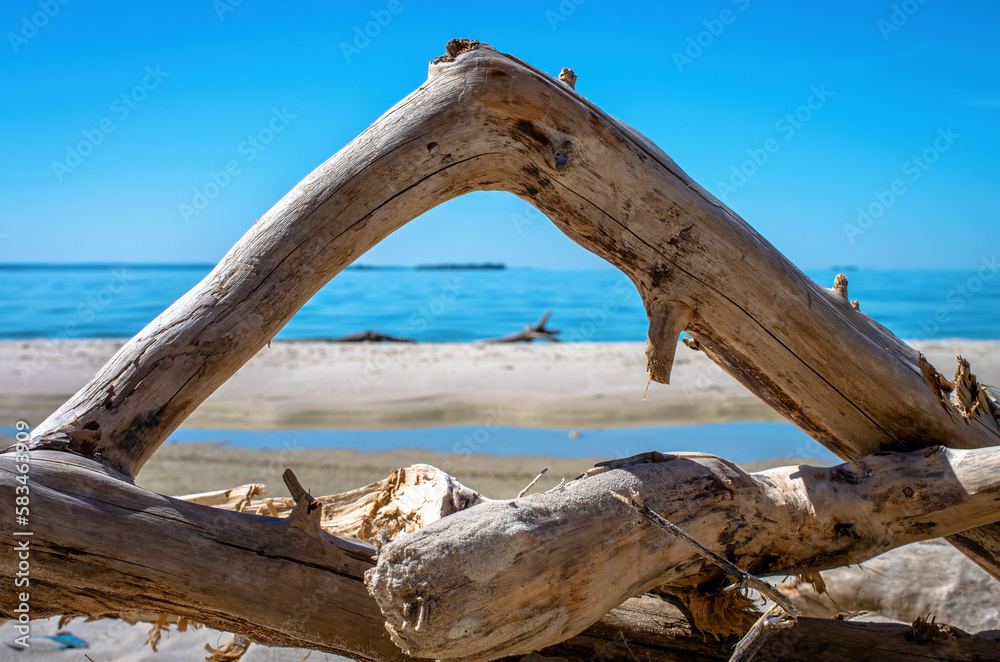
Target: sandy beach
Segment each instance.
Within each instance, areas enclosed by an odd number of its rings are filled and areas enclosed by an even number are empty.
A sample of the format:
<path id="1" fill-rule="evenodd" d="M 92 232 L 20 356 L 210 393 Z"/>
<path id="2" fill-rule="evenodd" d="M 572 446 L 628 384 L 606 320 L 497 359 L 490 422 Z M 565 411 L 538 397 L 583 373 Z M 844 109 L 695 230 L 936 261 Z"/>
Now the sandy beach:
<path id="1" fill-rule="evenodd" d="M 647 396 L 643 343 L 514 345 L 428 344 L 343 344 L 315 341 L 276 342 L 264 349 L 187 420 L 191 427 L 245 429 L 310 428 L 401 428 L 479 424 L 502 411 L 504 425 L 568 428 L 780 420 L 776 415 L 701 354 L 680 346 L 671 386 L 651 384 Z M 512 497 L 544 468 L 549 469 L 535 489 L 544 490 L 606 458 L 558 458 L 434 452 L 416 449 L 376 452 L 359 449 L 288 448 L 283 450 L 258 450 L 195 442 L 163 444 L 137 478 L 137 484 L 162 494 L 180 495 L 263 482 L 272 496 L 286 496 L 280 473 L 291 466 L 307 489 L 317 495 L 342 492 L 382 479 L 399 466 L 427 462 L 444 469 L 472 488 L 494 498 Z M 5 427 L 20 419 L 36 424 L 86 383 L 120 346 L 121 341 L 0 341 L 0 410 Z M 105 620 L 94 622 L 74 621 L 63 629 L 88 642 L 88 649 L 18 651 L 0 647 L 0 662 L 27 658 L 81 660 L 84 652 L 93 660 L 204 660 L 206 642 L 216 647 L 232 636 L 205 629 L 166 633 L 157 654 L 142 646 L 150 626 Z M 957 354 L 970 359 L 976 373 L 987 381 L 1000 382 L 1000 341 L 955 341 L 914 343 L 943 374 L 951 375 Z M 243 660 L 293 662 L 304 659 L 308 651 L 253 647 Z M 36 623 L 35 635 L 55 634 L 58 621 L 51 619 Z M 799 462 L 795 458 L 743 465 L 750 470 Z M 309 660 L 344 659 L 313 652 Z M 0 434 L 0 445 L 14 441 Z"/>
<path id="2" fill-rule="evenodd" d="M 243 429 L 363 428 L 414 428 L 428 426 L 497 424 L 568 429 L 781 420 L 776 414 L 699 352 L 679 346 L 671 385 L 650 384 L 644 401 L 646 378 L 643 343 L 518 344 L 514 345 L 343 343 L 316 341 L 276 342 L 262 351 L 195 411 L 186 423 L 189 427 Z M 379 480 L 398 467 L 420 462 L 434 464 L 494 499 L 514 495 L 544 467 L 550 469 L 538 487 L 556 484 L 561 477 L 572 477 L 602 458 L 504 457 L 472 453 L 440 453 L 413 449 L 377 453 L 364 449 L 311 449 L 253 450 L 212 443 L 166 443 L 138 476 L 138 483 L 160 493 L 177 495 L 225 488 L 254 481 L 282 491 L 281 471 L 292 466 L 313 494 L 334 494 Z M 88 381 L 118 349 L 123 341 L 31 341 L 0 341 L 0 421 L 38 423 Z M 948 340 L 913 344 L 943 373 L 950 376 L 958 354 L 970 359 L 975 372 L 986 381 L 1000 382 L 1000 341 Z"/>
<path id="3" fill-rule="evenodd" d="M 588 427 L 592 428 L 739 421 L 783 420 L 702 354 L 680 345 L 670 385 L 650 384 L 644 401 L 643 392 L 647 384 L 643 343 L 580 343 L 497 345 L 443 343 L 427 344 L 340 343 L 317 341 L 277 341 L 256 356 L 193 413 L 185 424 L 191 427 L 265 429 L 294 428 L 394 428 L 478 424 L 501 411 L 504 425 L 561 428 Z M 124 342 L 107 340 L 77 341 L 0 341 L 0 420 L 39 422 L 88 381 Z M 948 340 L 914 343 L 944 375 L 952 375 L 957 354 L 970 359 L 974 371 L 987 381 L 1000 382 L 1000 341 Z"/>

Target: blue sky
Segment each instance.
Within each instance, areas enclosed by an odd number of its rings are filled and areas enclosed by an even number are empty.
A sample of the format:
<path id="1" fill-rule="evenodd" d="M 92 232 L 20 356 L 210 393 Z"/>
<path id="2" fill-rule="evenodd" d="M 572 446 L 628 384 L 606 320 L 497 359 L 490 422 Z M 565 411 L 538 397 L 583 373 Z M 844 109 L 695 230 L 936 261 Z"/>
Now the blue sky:
<path id="1" fill-rule="evenodd" d="M 427 65 L 453 36 L 480 39 L 554 74 L 566 65 L 577 70 L 579 92 L 646 134 L 802 268 L 842 264 L 894 268 L 972 268 L 996 250 L 998 222 L 996 190 L 1000 175 L 1000 4 L 992 2 L 849 1 L 832 3 L 734 1 L 645 3 L 566 0 L 534 3 L 435 3 L 403 0 L 338 3 L 211 0 L 162 2 L 8 1 L 0 10 L 4 146 L 0 154 L 0 262 L 215 262 L 285 192 L 425 79 Z M 456 261 L 500 261 L 517 266 L 588 268 L 605 264 L 571 242 L 523 202 L 507 194 L 471 194 L 434 210 L 397 232 L 361 260 L 373 265 Z M 182 209 L 232 160 L 239 167 L 203 211 L 187 216 Z M 362 48 L 344 50 L 374 17 L 385 22 Z M 266 145 L 247 140 L 268 127 L 275 130 Z"/>

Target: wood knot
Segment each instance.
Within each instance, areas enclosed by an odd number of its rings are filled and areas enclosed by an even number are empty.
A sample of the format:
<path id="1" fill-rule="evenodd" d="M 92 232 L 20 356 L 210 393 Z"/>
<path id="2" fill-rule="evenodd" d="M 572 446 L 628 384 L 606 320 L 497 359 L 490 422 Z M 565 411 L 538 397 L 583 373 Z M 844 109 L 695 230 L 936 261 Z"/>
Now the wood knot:
<path id="1" fill-rule="evenodd" d="M 554 153 L 554 158 L 556 169 L 561 170 L 566 168 L 570 161 L 572 147 L 572 143 L 569 141 L 563 141 L 556 149 Z"/>

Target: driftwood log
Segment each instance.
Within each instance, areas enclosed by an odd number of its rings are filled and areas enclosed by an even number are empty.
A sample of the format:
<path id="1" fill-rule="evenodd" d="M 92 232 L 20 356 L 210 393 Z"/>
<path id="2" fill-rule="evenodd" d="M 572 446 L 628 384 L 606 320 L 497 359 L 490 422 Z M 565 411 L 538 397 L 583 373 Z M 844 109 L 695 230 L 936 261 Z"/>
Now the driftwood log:
<path id="1" fill-rule="evenodd" d="M 560 341 L 557 337 L 559 330 L 547 328 L 546 325 L 553 312 L 549 311 L 535 324 L 528 324 L 519 332 L 497 337 L 481 339 L 474 342 L 491 344 L 502 343 L 532 342 L 536 340 L 546 340 L 556 342 Z M 331 342 L 387 342 L 414 343 L 419 341 L 409 338 L 401 337 L 370 330 L 350 334 L 332 339 Z"/>
<path id="2" fill-rule="evenodd" d="M 558 335 L 561 330 L 549 329 L 546 325 L 553 312 L 548 310 L 539 321 L 534 324 L 527 324 L 524 329 L 518 332 L 500 337 L 483 339 L 476 342 L 485 343 L 501 343 L 532 342 L 535 340 L 546 340 L 554 342 L 559 342 Z"/>
<path id="3" fill-rule="evenodd" d="M 30 464 L 32 572 L 31 615 L 113 613 L 124 608 L 176 613 L 265 642 L 342 652 L 358 659 L 405 659 L 382 629 L 382 616 L 360 580 L 374 550 L 366 543 L 331 536 L 318 528 L 323 508 L 291 480 L 296 506 L 287 519 L 227 511 L 160 497 L 130 483 L 160 444 L 202 401 L 265 345 L 310 297 L 340 271 L 401 225 L 440 203 L 473 190 L 508 190 L 539 208 L 571 239 L 619 267 L 636 283 L 650 321 L 647 355 L 650 379 L 667 383 L 679 332 L 776 410 L 845 459 L 856 460 L 877 451 L 911 451 L 937 445 L 958 449 L 986 448 L 1000 441 L 996 393 L 977 379 L 964 359 L 951 382 L 914 351 L 848 302 L 846 278 L 829 290 L 810 281 L 751 228 L 679 169 L 662 151 L 628 125 L 608 116 L 566 84 L 476 41 L 453 40 L 423 85 L 307 177 L 258 221 L 205 279 L 122 347 L 95 378 L 34 430 L 24 449 L 0 457 L 0 493 L 13 504 L 21 468 Z M 1000 530 L 991 485 L 962 470 L 973 466 L 995 471 L 991 450 L 935 452 L 871 458 L 842 469 L 753 479 L 720 460 L 684 458 L 625 465 L 574 483 L 572 488 L 519 501 L 483 504 L 386 544 L 370 583 L 399 640 L 419 651 L 484 657 L 501 651 L 530 650 L 522 635 L 542 646 L 578 632 L 626 597 L 663 583 L 702 587 L 719 573 L 652 540 L 605 491 L 634 485 L 681 524 L 696 514 L 666 497 L 691 479 L 715 490 L 714 498 L 690 498 L 706 509 L 696 535 L 754 570 L 811 569 L 852 561 L 908 541 L 954 533 L 949 539 L 995 576 L 1000 577 Z M 573 568 L 585 570 L 594 543 L 610 560 L 573 594 L 554 582 L 544 600 L 549 613 L 503 632 L 476 632 L 475 623 L 492 628 L 488 613 L 450 602 L 462 589 L 447 582 L 423 592 L 421 575 L 405 576 L 408 544 L 420 550 L 420 571 L 441 577 L 432 539 L 482 517 L 481 531 L 454 549 L 473 551 L 487 538 L 504 550 L 523 544 L 520 516 L 528 534 Z M 575 507 L 616 521 L 611 539 L 592 540 L 590 528 L 578 523 L 572 557 L 568 540 L 537 535 L 566 531 L 543 512 L 567 513 Z M 502 569 L 491 556 L 479 579 L 509 587 L 515 594 L 493 596 L 519 605 L 531 588 L 503 583 L 523 574 L 522 560 Z M 458 630 L 402 628 L 419 596 L 436 629 L 447 613 L 469 613 Z M 3 592 L 0 613 L 14 618 L 21 603 L 12 592 Z M 793 523 L 805 524 L 816 548 L 796 545 Z M 6 577 L 18 569 L 12 554 L 0 560 Z M 444 648 L 439 636 L 450 634 L 465 648 Z M 777 527 L 792 542 L 769 548 Z M 778 505 L 773 500 L 786 493 L 807 501 Z M 0 534 L 5 545 L 23 542 L 8 529 Z M 588 656 L 607 642 L 595 634 Z M 620 617 L 639 629 L 641 618 Z M 826 501 L 810 502 L 813 490 Z"/>
<path id="4" fill-rule="evenodd" d="M 366 330 L 331 339 L 331 342 L 384 342 L 413 343 L 418 342 L 414 339 L 396 336 L 375 331 L 376 330 Z"/>
<path id="5" fill-rule="evenodd" d="M 643 523 L 613 496 L 636 489 L 651 508 L 751 575 L 796 575 L 861 562 L 899 545 L 958 532 L 952 526 L 958 521 L 962 529 L 1000 518 L 1000 483 L 990 472 L 988 458 L 1000 458 L 1000 448 L 959 451 L 939 447 L 909 453 L 888 453 L 829 468 L 787 467 L 751 475 L 714 456 L 647 454 L 608 463 L 563 487 L 540 495 L 480 505 L 400 537 L 381 548 L 376 568 L 367 577 L 368 586 L 381 607 L 394 641 L 415 657 L 475 661 L 526 653 L 559 643 L 596 622 L 605 613 L 628 598 L 663 586 L 673 589 L 724 585 L 723 571 L 650 525 Z"/>
<path id="6" fill-rule="evenodd" d="M 559 492 L 604 494 L 608 484 L 624 486 L 642 480 L 645 495 L 658 486 L 668 491 L 650 498 L 678 522 L 696 509 L 671 495 L 674 488 L 716 508 L 698 534 L 711 536 L 715 524 L 736 544 L 757 535 L 756 548 L 794 544 L 777 523 L 769 533 L 749 515 L 781 509 L 782 485 L 798 493 L 817 485 L 832 511 L 841 488 L 859 498 L 876 497 L 879 489 L 895 494 L 902 479 L 923 490 L 948 465 L 965 465 L 972 475 L 936 483 L 945 490 L 925 500 L 942 508 L 938 513 L 916 514 L 888 530 L 865 542 L 874 549 L 951 530 L 926 525 L 929 520 L 984 520 L 983 512 L 996 511 L 995 496 L 979 490 L 981 461 L 991 459 L 1000 449 L 888 455 L 864 460 L 859 464 L 820 469 L 780 469 L 749 476 L 717 457 L 651 456 L 618 461 L 562 489 L 520 499 L 489 502 L 435 469 L 419 466 L 397 471 L 390 478 L 350 493 L 314 500 L 290 481 L 297 507 L 285 518 L 250 514 L 269 505 L 240 489 L 218 498 L 199 494 L 189 501 L 157 495 L 136 487 L 96 461 L 61 452 L 33 451 L 31 465 L 33 535 L 30 544 L 30 607 L 33 618 L 57 615 L 113 616 L 123 611 L 167 612 L 219 629 L 234 631 L 267 645 L 303 647 L 344 654 L 359 660 L 412 660 L 389 641 L 378 605 L 366 592 L 362 576 L 374 567 L 375 547 L 356 539 L 331 535 L 320 526 L 325 521 L 335 532 L 362 534 L 371 521 L 390 530 L 418 532 L 489 507 L 537 512 L 547 502 L 566 504 Z M 578 659 L 646 659 L 660 661 L 727 659 L 732 641 L 707 641 L 677 608 L 648 596 L 621 604 L 579 635 L 541 651 L 547 657 Z M 835 660 L 848 653 L 859 662 L 894 659 L 989 659 L 1000 654 L 1000 645 L 944 629 L 937 633 L 933 647 L 912 639 L 910 628 L 801 618 L 797 627 L 764 644 L 765 660 Z M 626 544 L 635 536 L 652 541 L 656 556 L 622 577 L 634 582 L 636 572 L 652 572 L 673 553 L 682 562 L 662 577 L 681 584 L 718 576 L 717 570 L 660 539 L 617 501 L 611 500 L 601 526 L 631 529 L 612 563 L 643 555 Z M 734 485 L 721 501 L 730 504 L 737 525 L 731 528 L 717 494 L 705 489 L 704 481 Z M 16 453 L 0 456 L 5 496 Z M 797 513 L 816 535 L 822 535 L 822 517 Z M 6 591 L 0 609 L 16 619 L 18 605 Z M 577 528 L 595 525 L 590 513 L 577 512 Z M 812 568 L 825 566 L 812 551 L 803 560 Z M 775 569 L 792 569 L 790 555 L 777 559 Z M 434 602 L 425 617 L 440 618 L 439 604 Z M 767 569 L 767 558 L 754 560 L 753 570 Z M 576 550 L 575 570 L 588 557 Z M 960 497 L 961 484 L 972 492 L 967 502 Z M 3 571 L 15 573 L 7 554 Z M 566 587 L 557 580 L 546 594 Z M 671 486 L 670 478 L 695 481 Z M 604 547 L 615 547 L 615 539 L 603 538 Z M 272 506 L 283 509 L 289 504 L 278 499 Z M 857 480 L 873 470 L 872 480 Z M 841 551 L 851 544 L 840 538 Z"/>

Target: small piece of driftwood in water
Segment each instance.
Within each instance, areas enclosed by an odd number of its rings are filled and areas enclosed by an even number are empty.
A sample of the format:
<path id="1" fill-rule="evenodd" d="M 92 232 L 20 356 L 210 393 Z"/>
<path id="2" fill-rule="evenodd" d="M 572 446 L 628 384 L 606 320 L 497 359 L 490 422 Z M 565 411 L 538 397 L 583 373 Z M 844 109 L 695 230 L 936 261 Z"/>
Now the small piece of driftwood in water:
<path id="1" fill-rule="evenodd" d="M 526 325 L 522 331 L 512 334 L 495 338 L 484 339 L 475 341 L 481 343 L 500 343 L 531 342 L 535 340 L 548 340 L 554 342 L 560 342 L 556 336 L 562 331 L 545 327 L 552 314 L 549 310 L 540 320 L 533 325 Z"/>

